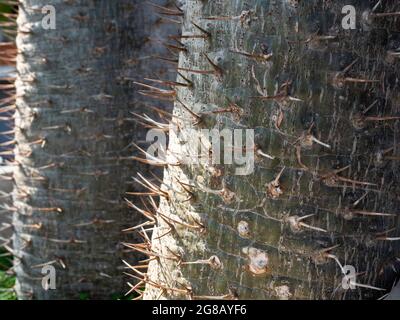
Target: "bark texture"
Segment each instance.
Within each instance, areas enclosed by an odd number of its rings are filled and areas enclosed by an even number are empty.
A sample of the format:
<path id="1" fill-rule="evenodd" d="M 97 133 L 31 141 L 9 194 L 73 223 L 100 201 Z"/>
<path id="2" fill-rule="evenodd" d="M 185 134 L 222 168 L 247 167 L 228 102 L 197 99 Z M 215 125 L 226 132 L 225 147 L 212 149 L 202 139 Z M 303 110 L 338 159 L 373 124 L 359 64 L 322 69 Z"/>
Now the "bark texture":
<path id="1" fill-rule="evenodd" d="M 132 221 L 140 222 L 140 218 L 131 214 L 124 200 L 125 191 L 134 190 L 130 177 L 134 172 L 145 170 L 130 158 L 135 153 L 130 142 L 143 139 L 145 133 L 137 129 L 129 111 L 139 112 L 144 107 L 131 82 L 139 78 L 138 74 L 157 74 L 169 71 L 165 65 L 150 63 L 153 50 L 149 38 L 163 37 L 170 27 L 165 27 L 158 17 L 151 13 L 144 1 L 78 0 L 74 1 L 52 0 L 22 0 L 19 8 L 17 44 L 18 48 L 16 90 L 15 140 L 14 203 L 13 211 L 15 268 L 17 276 L 17 292 L 20 299 L 110 299 L 127 291 L 123 270 L 124 250 L 121 241 L 132 240 L 132 235 L 123 235 L 122 230 L 132 225 Z M 52 264 L 56 269 L 56 290 L 44 290 L 42 286 L 42 266 Z M 41 8 L 52 4 L 56 10 L 56 30 L 44 30 L 41 23 L 44 15 Z M 134 264 L 138 256 L 131 256 L 127 260 Z M 158 1 L 161 5 L 167 1 Z M 163 48 L 156 54 L 162 54 Z"/>
<path id="2" fill-rule="evenodd" d="M 378 14 L 400 11 L 399 5 L 392 1 L 384 1 L 371 12 L 377 1 L 272 1 L 248 0 L 212 1 L 188 0 L 185 8 L 183 34 L 208 34 L 207 38 L 186 38 L 179 62 L 180 71 L 194 83 L 192 87 L 179 88 L 172 121 L 177 129 L 170 132 L 168 163 L 162 188 L 168 195 L 161 198 L 161 204 L 156 214 L 158 224 L 153 236 L 150 255 L 152 259 L 147 275 L 141 275 L 146 283 L 145 299 L 374 299 L 386 293 L 376 288 L 390 289 L 396 277 L 400 245 L 399 204 L 399 97 L 399 16 Z M 235 175 L 235 166 L 216 166 L 208 162 L 198 165 L 173 165 L 185 155 L 194 155 L 193 147 L 198 137 L 188 130 L 201 128 L 255 129 L 256 165 L 253 174 L 245 176 Z M 342 8 L 349 4 L 355 6 L 357 13 L 357 30 L 342 29 Z M 357 276 L 354 289 L 345 290 L 342 285 L 345 264 L 354 266 Z"/>

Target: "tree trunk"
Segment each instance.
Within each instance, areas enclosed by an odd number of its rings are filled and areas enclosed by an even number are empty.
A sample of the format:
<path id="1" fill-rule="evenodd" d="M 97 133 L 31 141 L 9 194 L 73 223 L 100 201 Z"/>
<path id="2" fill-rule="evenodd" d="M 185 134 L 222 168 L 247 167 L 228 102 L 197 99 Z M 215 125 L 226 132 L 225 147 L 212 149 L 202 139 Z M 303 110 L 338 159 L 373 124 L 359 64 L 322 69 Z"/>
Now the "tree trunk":
<path id="1" fill-rule="evenodd" d="M 18 51 L 17 66 L 15 132 L 14 208 L 13 209 L 15 269 L 17 276 L 17 292 L 20 299 L 107 299 L 124 294 L 128 289 L 123 273 L 124 250 L 121 242 L 132 239 L 132 235 L 124 235 L 122 230 L 132 226 L 132 221 L 140 222 L 140 218 L 128 209 L 124 199 L 126 191 L 132 190 L 131 177 L 135 172 L 145 170 L 130 157 L 134 155 L 131 142 L 144 139 L 144 132 L 137 129 L 130 112 L 143 110 L 144 106 L 139 96 L 132 88 L 132 81 L 139 79 L 138 73 L 155 74 L 168 72 L 165 64 L 151 64 L 143 58 L 152 54 L 149 37 L 157 38 L 172 30 L 144 6 L 145 1 L 78 0 L 74 1 L 22 0 L 19 8 L 17 45 Z M 45 291 L 42 285 L 42 269 L 46 264 L 56 267 L 56 289 Z M 46 5 L 53 5 L 56 10 L 56 30 L 42 28 L 42 8 Z M 138 257 L 130 256 L 132 264 Z M 166 49 L 159 49 L 158 54 L 162 54 Z"/>
<path id="2" fill-rule="evenodd" d="M 382 14 L 400 11 L 399 5 L 392 1 L 384 1 L 372 11 L 375 1 L 270 1 L 252 0 L 212 1 L 188 0 L 185 8 L 183 35 L 203 34 L 205 38 L 188 38 L 180 55 L 179 70 L 193 83 L 192 87 L 178 87 L 170 137 L 168 158 L 162 190 L 166 193 L 155 216 L 158 222 L 148 254 L 152 258 L 147 275 L 137 272 L 146 284 L 145 299 L 373 299 L 384 295 L 394 282 L 399 262 L 400 236 L 399 213 L 399 109 L 399 64 L 400 28 L 398 14 Z M 207 142 L 207 138 L 198 129 L 254 129 L 254 147 L 244 149 L 255 154 L 255 170 L 248 175 L 237 175 L 239 165 L 216 165 L 211 162 L 212 151 L 201 155 L 209 157 L 199 165 L 183 163 L 182 155 L 197 159 L 193 147 L 200 138 Z M 357 30 L 342 29 L 342 8 L 349 4 L 355 6 L 357 14 Z M 344 276 L 349 270 L 356 277 L 346 282 Z M 232 152 L 232 147 L 225 141 L 224 152 Z"/>

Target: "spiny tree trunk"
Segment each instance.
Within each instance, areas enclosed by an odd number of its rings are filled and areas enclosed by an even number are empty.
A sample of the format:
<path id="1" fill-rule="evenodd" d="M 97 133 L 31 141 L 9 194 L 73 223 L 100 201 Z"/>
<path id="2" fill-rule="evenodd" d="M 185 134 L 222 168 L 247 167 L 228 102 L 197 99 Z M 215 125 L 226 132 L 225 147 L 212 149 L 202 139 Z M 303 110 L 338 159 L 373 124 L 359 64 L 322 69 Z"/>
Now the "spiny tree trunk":
<path id="1" fill-rule="evenodd" d="M 143 105 L 132 87 L 132 81 L 138 78 L 137 72 L 158 73 L 167 71 L 165 65 L 149 63 L 140 59 L 151 54 L 149 37 L 158 38 L 167 29 L 142 1 L 121 0 L 117 1 L 101 0 L 95 1 L 21 0 L 19 9 L 17 47 L 19 52 L 17 62 L 15 134 L 14 208 L 14 237 L 15 271 L 17 275 L 17 292 L 20 299 L 78 299 L 84 296 L 93 299 L 108 299 L 127 292 L 123 271 L 124 250 L 121 241 L 131 238 L 123 235 L 122 230 L 131 226 L 132 216 L 124 200 L 125 191 L 132 190 L 131 174 L 143 170 L 130 156 L 134 155 L 131 141 L 144 139 L 144 133 L 137 129 L 129 111 L 139 112 Z M 45 291 L 42 286 L 42 266 L 52 264 L 56 269 L 56 290 Z M 46 5 L 53 5 L 56 10 L 56 30 L 45 30 L 40 26 L 44 16 L 40 10 Z M 132 256 L 131 263 L 135 262 L 137 257 Z M 140 218 L 132 218 L 139 223 Z"/>
<path id="2" fill-rule="evenodd" d="M 169 153 L 162 190 L 166 193 L 155 216 L 158 222 L 148 254 L 152 258 L 147 275 L 137 272 L 146 284 L 145 299 L 182 299 L 367 299 L 380 297 L 393 283 L 400 250 L 399 203 L 399 66 L 400 28 L 398 15 L 379 14 L 400 11 L 399 5 L 392 1 L 384 1 L 372 12 L 375 1 L 354 0 L 350 1 L 270 1 L 252 0 L 212 1 L 188 0 L 185 9 L 183 34 L 204 34 L 206 38 L 188 38 L 180 55 L 180 71 L 193 82 L 193 87 L 178 87 L 174 115 L 171 121 L 177 129 L 170 131 Z M 186 154 L 194 158 L 193 146 L 201 134 L 195 135 L 188 129 L 255 129 L 255 171 L 247 176 L 235 175 L 236 166 L 196 165 L 175 164 Z M 349 4 L 354 5 L 357 11 L 357 30 L 343 30 L 342 25 L 342 7 Z M 355 289 L 346 290 L 342 283 L 345 265 L 354 266 L 357 277 L 351 284 Z"/>

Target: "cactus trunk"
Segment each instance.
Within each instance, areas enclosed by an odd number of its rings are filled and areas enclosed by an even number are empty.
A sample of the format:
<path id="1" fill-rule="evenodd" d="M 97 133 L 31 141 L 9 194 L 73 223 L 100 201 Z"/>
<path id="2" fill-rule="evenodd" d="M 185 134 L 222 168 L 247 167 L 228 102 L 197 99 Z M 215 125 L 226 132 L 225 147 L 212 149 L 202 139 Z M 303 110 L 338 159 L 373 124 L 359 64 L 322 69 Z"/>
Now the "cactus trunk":
<path id="1" fill-rule="evenodd" d="M 146 14 L 145 1 L 96 1 L 20 0 L 17 43 L 18 51 L 17 65 L 15 131 L 14 206 L 9 210 L 13 211 L 15 270 L 17 277 L 17 291 L 19 299 L 111 299 L 114 295 L 122 296 L 127 290 L 122 261 L 126 252 L 121 243 L 133 237 L 125 234 L 121 230 L 131 227 L 132 217 L 124 199 L 125 191 L 135 191 L 130 178 L 133 172 L 146 170 L 131 158 L 134 150 L 130 142 L 143 139 L 143 131 L 138 130 L 129 111 L 139 112 L 143 107 L 140 97 L 132 88 L 132 81 L 138 80 L 138 74 L 167 72 L 165 65 L 151 65 L 141 58 L 152 55 L 149 36 L 156 38 L 168 29 L 152 14 Z M 50 264 L 56 269 L 56 289 L 45 291 L 42 285 L 42 267 Z M 42 29 L 42 20 L 48 12 L 42 13 L 42 7 L 52 4 L 56 10 L 56 29 Z M 131 256 L 127 261 L 136 262 L 137 256 Z M 140 217 L 133 220 L 140 223 Z"/>
<path id="2" fill-rule="evenodd" d="M 184 9 L 183 35 L 200 34 L 204 37 L 184 39 L 178 69 L 194 85 L 176 88 L 177 99 L 171 123 L 175 129 L 171 131 L 162 190 L 166 192 L 155 215 L 158 221 L 148 253 L 151 260 L 147 275 L 137 272 L 146 286 L 145 299 L 373 299 L 384 295 L 395 279 L 400 247 L 399 202 L 399 75 L 399 19 L 394 15 L 378 15 L 399 11 L 399 5 L 392 1 L 383 1 L 374 9 L 375 1 L 308 1 L 236 0 L 226 1 L 188 0 Z M 254 129 L 254 146 L 242 151 L 254 152 L 255 167 L 250 174 L 238 175 L 238 165 L 218 165 L 211 162 L 212 152 L 203 152 L 201 164 L 184 164 L 183 155 L 198 159 L 193 147 L 199 139 L 208 140 L 199 129 Z M 351 3 L 357 11 L 357 30 L 342 29 L 342 8 Z M 344 281 L 348 269 L 355 277 L 349 282 Z M 224 152 L 232 152 L 232 147 L 225 141 Z"/>

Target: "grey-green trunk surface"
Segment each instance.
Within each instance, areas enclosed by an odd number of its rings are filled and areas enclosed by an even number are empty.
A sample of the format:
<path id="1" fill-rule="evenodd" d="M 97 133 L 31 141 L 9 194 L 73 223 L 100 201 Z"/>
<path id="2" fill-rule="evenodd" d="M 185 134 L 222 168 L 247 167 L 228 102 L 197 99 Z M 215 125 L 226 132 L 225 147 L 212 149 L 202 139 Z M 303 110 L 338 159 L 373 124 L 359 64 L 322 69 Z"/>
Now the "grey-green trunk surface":
<path id="1" fill-rule="evenodd" d="M 193 87 L 178 88 L 173 121 L 178 126 L 179 137 L 170 131 L 170 165 L 166 167 L 163 188 L 170 195 L 162 197 L 150 255 L 153 259 L 146 277 L 146 299 L 368 299 L 381 297 L 392 285 L 398 269 L 400 248 L 399 201 L 399 120 L 393 117 L 399 116 L 399 58 L 389 52 L 399 49 L 399 18 L 376 16 L 365 22 L 361 16 L 378 1 L 290 1 L 252 0 L 212 1 L 189 0 L 184 10 L 184 34 L 204 34 L 193 22 L 212 35 L 208 39 L 190 38 L 184 41 L 186 51 L 181 52 L 179 65 L 181 72 L 193 82 Z M 246 176 L 235 175 L 234 166 L 196 165 L 172 165 L 184 154 L 193 155 L 192 147 L 198 137 L 187 130 L 202 128 L 255 129 L 256 150 L 271 156 L 274 160 L 257 153 L 254 173 Z M 353 4 L 357 12 L 357 30 L 343 30 L 341 23 L 345 4 Z M 352 290 L 343 286 L 345 265 L 353 266 L 357 276 Z M 392 1 L 383 1 L 375 13 L 400 11 L 399 5 Z M 195 125 L 197 118 L 185 108 L 203 116 L 203 123 Z M 229 112 L 204 113 L 233 107 L 240 109 Z"/>
<path id="2" fill-rule="evenodd" d="M 145 133 L 133 120 L 130 111 L 139 112 L 145 108 L 132 83 L 145 76 L 168 75 L 168 65 L 153 62 L 152 54 L 165 55 L 165 49 L 160 48 L 155 51 L 150 39 L 164 38 L 166 33 L 173 33 L 176 27 L 166 26 L 143 1 L 85 0 L 66 1 L 56 0 L 22 0 L 19 9 L 17 46 L 19 51 L 17 66 L 18 70 L 15 133 L 16 140 L 14 181 L 16 186 L 13 193 L 15 270 L 17 277 L 17 291 L 19 299 L 109 299 L 122 296 L 128 289 L 122 258 L 134 264 L 139 255 L 127 254 L 122 241 L 137 241 L 132 233 L 124 234 L 122 230 L 140 222 L 141 217 L 128 209 L 124 199 L 126 191 L 135 191 L 131 178 L 138 170 L 146 175 L 146 169 L 129 158 L 136 153 L 130 142 L 144 139 Z M 45 291 L 42 286 L 42 266 L 50 264 L 56 268 L 56 289 Z M 56 30 L 44 30 L 41 25 L 44 15 L 41 10 L 44 5 L 53 5 L 56 10 Z M 158 1 L 161 5 L 167 1 Z"/>

